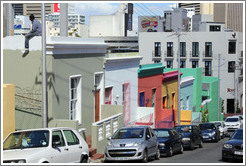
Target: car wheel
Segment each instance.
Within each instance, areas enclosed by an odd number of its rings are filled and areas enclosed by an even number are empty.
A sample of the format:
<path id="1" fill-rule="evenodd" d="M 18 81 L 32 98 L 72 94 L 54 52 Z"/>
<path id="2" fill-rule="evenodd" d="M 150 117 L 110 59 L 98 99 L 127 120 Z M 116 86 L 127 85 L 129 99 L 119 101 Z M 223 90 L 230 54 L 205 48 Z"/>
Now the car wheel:
<path id="1" fill-rule="evenodd" d="M 160 151 L 158 147 L 157 152 L 155 158 L 157 160 L 161 159 L 160 158 Z"/>
<path id="2" fill-rule="evenodd" d="M 147 150 L 144 150 L 143 155 L 142 163 L 143 161 L 143 163 L 147 163 L 148 161 L 148 155 Z"/>
<path id="3" fill-rule="evenodd" d="M 202 148 L 203 146 L 203 141 L 201 139 L 199 146 L 199 148 Z"/>
<path id="4" fill-rule="evenodd" d="M 88 161 L 88 156 L 84 155 L 83 156 L 82 154 L 80 163 L 87 163 Z"/>
<path id="5" fill-rule="evenodd" d="M 172 157 L 173 153 L 173 149 L 172 146 L 170 146 L 168 154 L 169 157 Z"/>
<path id="6" fill-rule="evenodd" d="M 228 161 L 228 159 L 222 156 L 222 161 Z"/>
<path id="7" fill-rule="evenodd" d="M 215 140 L 215 142 L 218 142 L 219 140 L 218 135 Z"/>
<path id="8" fill-rule="evenodd" d="M 184 150 L 182 143 L 180 146 L 180 150 L 179 153 L 182 154 Z"/>

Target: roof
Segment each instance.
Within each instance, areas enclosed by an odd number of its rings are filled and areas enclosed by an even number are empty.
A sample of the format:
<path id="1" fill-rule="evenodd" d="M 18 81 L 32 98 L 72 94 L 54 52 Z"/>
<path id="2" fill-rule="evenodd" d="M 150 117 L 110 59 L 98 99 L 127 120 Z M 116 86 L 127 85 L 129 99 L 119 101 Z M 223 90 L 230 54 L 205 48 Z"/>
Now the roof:
<path id="1" fill-rule="evenodd" d="M 154 63 L 156 64 L 152 64 L 140 65 L 138 71 L 138 77 L 151 76 L 157 74 L 161 74 L 162 76 L 164 65 L 163 67 L 162 63 Z"/>
<path id="2" fill-rule="evenodd" d="M 144 129 L 150 127 L 148 126 L 132 126 L 128 127 L 123 127 L 119 129 L 123 129 L 136 128 L 143 128 Z"/>

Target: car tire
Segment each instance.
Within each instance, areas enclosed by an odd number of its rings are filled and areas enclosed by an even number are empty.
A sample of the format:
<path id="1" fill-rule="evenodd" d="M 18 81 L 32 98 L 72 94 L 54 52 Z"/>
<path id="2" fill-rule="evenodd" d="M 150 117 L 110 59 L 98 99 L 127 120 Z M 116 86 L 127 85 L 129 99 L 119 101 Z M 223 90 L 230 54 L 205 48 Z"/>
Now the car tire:
<path id="1" fill-rule="evenodd" d="M 222 156 L 222 161 L 228 161 L 228 159 Z"/>
<path id="2" fill-rule="evenodd" d="M 155 159 L 158 160 L 160 159 L 160 151 L 158 147 L 157 152 L 155 156 Z"/>
<path id="3" fill-rule="evenodd" d="M 173 150 L 172 146 L 170 146 L 168 154 L 169 157 L 172 157 L 173 155 Z"/>
<path id="4" fill-rule="evenodd" d="M 142 163 L 143 161 L 143 163 L 147 163 L 148 161 L 148 155 L 147 150 L 144 150 L 143 155 Z"/>
<path id="5" fill-rule="evenodd" d="M 203 141 L 201 139 L 199 146 L 199 148 L 203 148 Z"/>
<path id="6" fill-rule="evenodd" d="M 88 161 L 88 156 L 84 155 L 81 155 L 81 158 L 80 163 L 87 163 Z"/>
<path id="7" fill-rule="evenodd" d="M 183 154 L 184 148 L 182 144 L 180 145 L 180 149 L 179 153 L 182 154 Z"/>

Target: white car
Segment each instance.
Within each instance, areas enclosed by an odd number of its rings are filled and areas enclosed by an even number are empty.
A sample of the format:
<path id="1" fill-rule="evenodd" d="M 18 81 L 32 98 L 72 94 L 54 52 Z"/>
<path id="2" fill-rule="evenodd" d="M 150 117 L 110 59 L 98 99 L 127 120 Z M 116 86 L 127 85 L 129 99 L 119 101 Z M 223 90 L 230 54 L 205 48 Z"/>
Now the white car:
<path id="1" fill-rule="evenodd" d="M 225 126 L 226 126 L 228 131 L 233 131 L 242 127 L 242 123 L 239 117 L 237 116 L 230 116 L 232 117 L 227 117 L 225 120 Z"/>
<path id="2" fill-rule="evenodd" d="M 221 139 L 222 139 L 228 135 L 227 127 L 225 126 L 224 121 L 211 121 L 211 123 L 213 123 L 219 128 L 220 132 Z"/>
<path id="3" fill-rule="evenodd" d="M 41 128 L 39 129 L 35 129 L 18 131 L 10 133 L 4 141 L 3 146 L 3 163 L 62 163 L 87 162 L 89 157 L 89 149 L 87 144 L 80 134 L 75 130 L 71 128 Z"/>

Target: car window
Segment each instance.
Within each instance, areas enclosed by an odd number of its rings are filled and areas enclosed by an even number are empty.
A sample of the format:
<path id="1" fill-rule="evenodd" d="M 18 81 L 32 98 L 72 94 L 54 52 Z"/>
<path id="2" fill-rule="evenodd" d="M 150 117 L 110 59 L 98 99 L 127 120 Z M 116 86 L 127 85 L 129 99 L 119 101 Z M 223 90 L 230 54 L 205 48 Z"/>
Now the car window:
<path id="1" fill-rule="evenodd" d="M 155 135 L 154 131 L 152 131 L 154 130 L 150 128 L 150 131 L 153 138 Z"/>
<path id="2" fill-rule="evenodd" d="M 227 122 L 238 122 L 240 120 L 237 118 L 228 118 L 224 121 Z"/>
<path id="3" fill-rule="evenodd" d="M 176 130 L 172 130 L 174 135 L 177 137 L 179 137 L 180 136 Z"/>
<path id="4" fill-rule="evenodd" d="M 56 146 L 59 147 L 65 146 L 65 142 L 62 134 L 61 131 L 53 131 L 52 134 L 52 144 L 55 140 L 56 142 L 58 138 L 61 143 L 62 144 Z"/>
<path id="5" fill-rule="evenodd" d="M 142 128 L 125 128 L 117 130 L 115 134 L 112 137 L 112 139 L 126 139 L 130 138 L 128 139 L 133 138 L 142 138 L 144 133 L 144 129 Z"/>
<path id="6" fill-rule="evenodd" d="M 79 144 L 79 140 L 76 135 L 75 135 L 73 131 L 69 130 L 65 130 L 63 131 L 68 145 L 74 145 Z"/>
<path id="7" fill-rule="evenodd" d="M 160 138 L 169 137 L 170 135 L 168 130 L 154 130 L 157 136 L 157 138 Z"/>
<path id="8" fill-rule="evenodd" d="M 234 132 L 231 137 L 233 139 L 237 139 L 242 140 L 243 138 L 243 130 L 238 130 Z"/>
<path id="9" fill-rule="evenodd" d="M 201 130 L 215 130 L 216 128 L 215 124 L 209 123 L 207 124 L 201 124 L 199 125 Z"/>
<path id="10" fill-rule="evenodd" d="M 192 126 L 176 126 L 175 129 L 179 132 L 192 132 Z"/>

